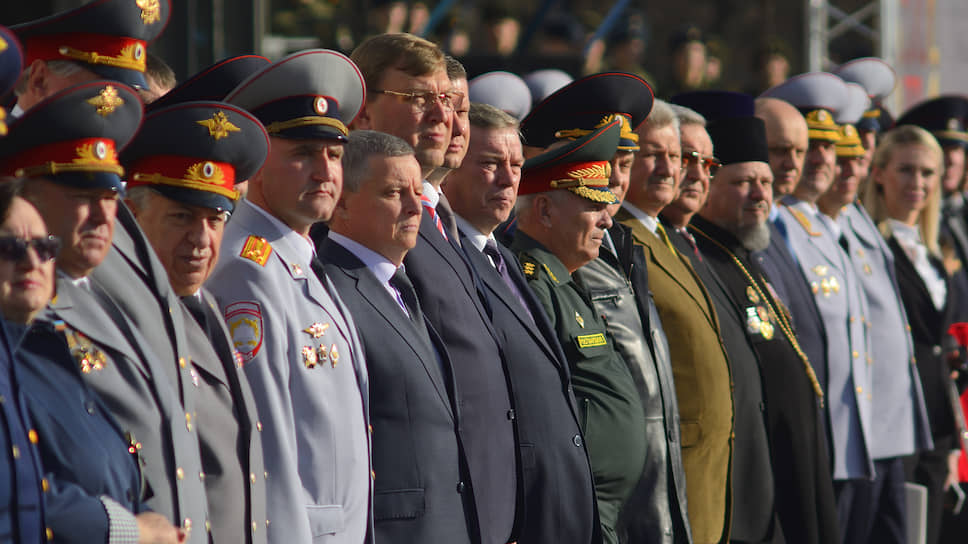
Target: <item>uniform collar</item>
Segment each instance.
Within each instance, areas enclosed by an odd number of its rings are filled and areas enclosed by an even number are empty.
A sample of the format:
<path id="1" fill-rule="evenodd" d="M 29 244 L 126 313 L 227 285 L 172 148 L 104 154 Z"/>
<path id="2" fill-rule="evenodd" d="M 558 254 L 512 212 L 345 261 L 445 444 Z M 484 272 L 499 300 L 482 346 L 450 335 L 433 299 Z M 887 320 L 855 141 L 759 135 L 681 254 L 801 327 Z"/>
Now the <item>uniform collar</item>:
<path id="1" fill-rule="evenodd" d="M 297 253 L 297 255 L 303 263 L 310 263 L 315 255 L 315 250 L 313 244 L 306 238 L 299 234 L 287 225 L 256 204 L 246 200 L 250 207 L 261 215 L 283 234 L 282 238 L 287 241 Z"/>

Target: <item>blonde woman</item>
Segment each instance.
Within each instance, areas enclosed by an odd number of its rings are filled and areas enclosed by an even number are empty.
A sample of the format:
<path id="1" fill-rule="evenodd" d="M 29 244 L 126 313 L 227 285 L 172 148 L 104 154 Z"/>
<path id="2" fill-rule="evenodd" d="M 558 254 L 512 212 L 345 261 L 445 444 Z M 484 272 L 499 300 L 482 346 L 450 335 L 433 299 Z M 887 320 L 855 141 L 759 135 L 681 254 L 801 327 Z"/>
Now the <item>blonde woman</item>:
<path id="1" fill-rule="evenodd" d="M 942 345 L 949 342 L 945 331 L 952 320 L 954 292 L 941 261 L 938 238 L 941 192 L 940 181 L 943 170 L 943 157 L 941 148 L 933 136 L 921 128 L 907 125 L 889 131 L 875 152 L 865 193 L 864 204 L 879 227 L 894 255 L 899 291 L 908 317 L 915 350 L 915 357 L 927 408 L 934 445 L 934 450 L 917 452 L 905 461 L 907 479 L 926 486 L 928 490 L 928 515 L 927 544 L 937 543 L 943 509 L 943 493 L 949 478 L 949 454 L 957 447 L 955 418 L 948 392 L 952 381 Z"/>

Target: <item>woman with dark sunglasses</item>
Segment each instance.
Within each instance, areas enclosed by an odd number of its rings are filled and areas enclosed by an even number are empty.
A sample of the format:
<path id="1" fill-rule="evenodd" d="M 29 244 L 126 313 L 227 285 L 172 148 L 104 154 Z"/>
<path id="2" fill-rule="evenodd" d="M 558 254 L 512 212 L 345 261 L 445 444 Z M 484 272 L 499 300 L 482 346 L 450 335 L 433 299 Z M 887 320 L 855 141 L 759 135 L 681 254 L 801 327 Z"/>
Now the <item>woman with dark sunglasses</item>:
<path id="1" fill-rule="evenodd" d="M 185 535 L 162 516 L 146 509 L 142 501 L 146 492 L 138 462 L 138 444 L 133 437 L 125 436 L 96 394 L 82 380 L 81 373 L 106 363 L 104 356 L 87 340 L 53 323 L 32 323 L 54 295 L 54 261 L 60 241 L 49 234 L 39 214 L 30 203 L 16 195 L 15 182 L 0 184 L 0 310 L 8 330 L 13 331 L 15 371 L 24 394 L 32 425 L 28 437 L 39 451 L 43 474 L 44 507 L 47 538 L 56 542 L 145 542 L 172 543 L 184 541 Z"/>

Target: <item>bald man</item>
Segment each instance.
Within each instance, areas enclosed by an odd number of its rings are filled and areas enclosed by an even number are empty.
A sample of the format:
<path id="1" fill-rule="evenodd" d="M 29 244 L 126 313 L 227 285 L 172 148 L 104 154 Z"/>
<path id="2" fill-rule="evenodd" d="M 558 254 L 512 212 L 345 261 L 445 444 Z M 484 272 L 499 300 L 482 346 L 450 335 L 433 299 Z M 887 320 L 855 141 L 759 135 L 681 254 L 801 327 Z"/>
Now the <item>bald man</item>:
<path id="1" fill-rule="evenodd" d="M 754 253 L 754 257 L 767 276 L 779 299 L 789 310 L 801 347 L 814 368 L 818 381 L 822 384 L 826 384 L 827 368 L 824 326 L 809 286 L 787 244 L 787 235 L 783 223 L 777 220 L 777 211 L 775 205 L 770 213 L 770 244 L 765 250 Z M 802 174 L 808 143 L 808 131 L 806 122 L 799 110 L 787 102 L 776 98 L 760 98 L 755 101 L 755 114 L 765 122 L 769 161 L 774 177 L 774 202 L 793 191 Z"/>

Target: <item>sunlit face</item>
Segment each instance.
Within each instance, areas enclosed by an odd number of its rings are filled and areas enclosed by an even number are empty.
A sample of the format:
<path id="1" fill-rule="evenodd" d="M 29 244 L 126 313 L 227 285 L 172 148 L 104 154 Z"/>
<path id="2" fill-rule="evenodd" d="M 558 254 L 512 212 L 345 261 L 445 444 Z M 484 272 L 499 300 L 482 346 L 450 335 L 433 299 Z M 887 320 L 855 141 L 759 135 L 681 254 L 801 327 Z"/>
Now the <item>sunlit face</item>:
<path id="1" fill-rule="evenodd" d="M 342 188 L 342 166 L 343 144 L 332 140 L 294 140 L 272 137 L 270 152 L 262 168 L 250 181 L 250 198 L 297 232 L 305 233 L 313 223 L 329 220 Z"/>
<path id="2" fill-rule="evenodd" d="M 628 191 L 630 181 L 632 164 L 635 162 L 635 152 L 620 150 L 615 155 L 611 161 L 611 174 L 609 180 L 609 188 L 615 195 L 617 199 L 616 203 L 608 205 L 609 215 L 614 215 L 619 209 Z"/>
<path id="3" fill-rule="evenodd" d="M 187 296 L 197 293 L 217 263 L 227 215 L 215 209 L 182 203 L 157 194 L 150 196 L 149 205 L 142 209 L 133 208 L 138 222 L 165 268 L 174 292 L 180 296 Z"/>
<path id="4" fill-rule="evenodd" d="M 468 150 L 468 143 L 471 134 L 469 116 L 470 101 L 468 90 L 468 83 L 466 79 L 452 80 L 452 90 L 462 94 L 459 100 L 455 102 L 451 129 L 451 138 L 445 154 L 443 166 L 450 169 L 459 168 Z"/>
<path id="5" fill-rule="evenodd" d="M 492 129 L 472 127 L 469 151 L 461 166 L 450 174 L 443 189 L 453 210 L 481 232 L 487 234 L 508 218 L 516 199 L 524 159 L 521 142 L 515 128 Z"/>
<path id="6" fill-rule="evenodd" d="M 653 216 L 657 216 L 660 211 L 676 198 L 681 165 L 681 151 L 678 131 L 671 125 L 657 129 L 648 127 L 645 122 L 638 130 L 640 150 L 636 155 L 630 172 L 630 182 L 627 199 L 632 204 Z"/>
<path id="7" fill-rule="evenodd" d="M 697 213 L 704 204 L 708 193 L 710 181 L 710 171 L 704 162 L 695 158 L 695 153 L 704 158 L 713 156 L 713 144 L 704 127 L 694 124 L 682 125 L 680 132 L 683 160 L 684 167 L 681 172 L 678 197 L 664 211 L 669 212 L 673 208 L 687 216 Z"/>
<path id="8" fill-rule="evenodd" d="M 26 255 L 14 261 L 0 254 L 0 311 L 5 319 L 18 323 L 28 323 L 48 302 L 53 295 L 54 281 L 54 259 L 43 260 L 33 247 L 28 247 Z M 13 237 L 23 240 L 37 240 L 46 238 L 48 234 L 41 216 L 33 206 L 22 198 L 14 197 L 7 217 L 0 227 L 0 237 Z"/>
<path id="9" fill-rule="evenodd" d="M 564 190 L 559 190 L 554 196 L 545 194 L 538 197 L 547 200 L 547 207 L 543 215 L 553 233 L 548 242 L 548 249 L 558 257 L 570 273 L 598 257 L 605 230 L 612 226 L 611 217 L 608 213 L 605 204 L 591 201 Z"/>
<path id="10" fill-rule="evenodd" d="M 803 168 L 808 146 L 808 132 L 806 124 L 802 116 L 792 111 L 793 115 L 778 115 L 767 124 L 767 141 L 769 157 L 769 164 L 774 177 L 774 191 L 777 197 L 792 193 L 800 179 Z"/>
<path id="11" fill-rule="evenodd" d="M 103 261 L 111 247 L 119 195 L 113 190 L 99 189 L 81 189 L 55 183 L 43 178 L 32 178 L 25 183 L 23 194 L 38 210 L 46 223 L 51 234 L 60 237 L 62 245 L 57 258 L 57 267 L 75 278 L 85 277 Z"/>
<path id="12" fill-rule="evenodd" d="M 768 218 L 772 200 L 772 173 L 767 163 L 760 162 L 745 162 L 722 166 L 710 183 L 708 199 L 702 211 L 702 216 L 735 234 L 765 223 Z"/>
<path id="13" fill-rule="evenodd" d="M 383 256 L 398 266 L 408 251 L 416 245 L 421 216 L 421 204 L 422 180 L 420 166 L 413 155 L 392 157 L 371 156 L 367 165 L 366 176 L 357 192 L 345 192 L 336 211 L 333 227 L 335 231 L 352 239 Z"/>
<path id="14" fill-rule="evenodd" d="M 857 157 L 837 157 L 837 177 L 826 193 L 820 197 L 820 201 L 833 206 L 842 207 L 856 200 L 860 184 L 868 175 L 867 161 L 864 156 Z"/>
<path id="15" fill-rule="evenodd" d="M 950 194 L 959 190 L 962 186 L 964 180 L 965 170 L 965 149 L 959 145 L 948 145 L 943 148 L 944 154 L 944 171 L 942 181 L 942 187 L 945 194 Z"/>
<path id="16" fill-rule="evenodd" d="M 942 165 L 930 148 L 917 144 L 909 144 L 896 147 L 891 154 L 889 162 L 882 169 L 875 167 L 873 173 L 873 180 L 881 187 L 885 206 L 890 217 L 909 224 L 914 224 L 934 191 L 939 189 L 941 171 Z"/>
<path id="17" fill-rule="evenodd" d="M 815 202 L 830 186 L 834 179 L 836 164 L 836 151 L 834 142 L 818 140 L 811 140 L 807 149 L 803 176 L 793 192 L 797 197 L 808 202 Z"/>
<path id="18" fill-rule="evenodd" d="M 415 149 L 417 158 L 425 174 L 444 164 L 445 155 L 451 142 L 451 128 L 454 118 L 453 111 L 437 101 L 425 111 L 416 110 L 410 102 L 400 96 L 376 93 L 369 93 L 363 110 L 355 122 L 358 128 L 383 132 L 402 138 Z M 402 92 L 412 91 L 442 93 L 450 91 L 452 85 L 444 69 L 420 76 L 413 76 L 394 68 L 386 71 L 380 83 L 379 90 Z"/>

